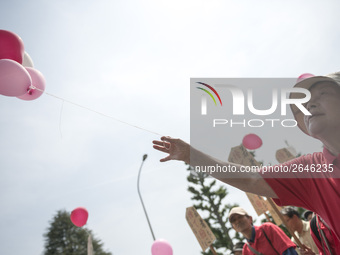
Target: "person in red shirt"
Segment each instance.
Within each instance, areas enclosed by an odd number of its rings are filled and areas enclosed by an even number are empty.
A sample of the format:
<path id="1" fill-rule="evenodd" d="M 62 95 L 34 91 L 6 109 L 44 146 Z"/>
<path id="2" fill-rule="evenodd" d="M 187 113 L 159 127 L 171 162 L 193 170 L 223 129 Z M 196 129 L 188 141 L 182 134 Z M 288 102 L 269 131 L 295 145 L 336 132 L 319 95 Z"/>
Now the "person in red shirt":
<path id="1" fill-rule="evenodd" d="M 247 239 L 247 243 L 243 247 L 242 255 L 261 254 L 296 255 L 298 254 L 295 250 L 296 246 L 289 238 L 279 227 L 274 224 L 268 222 L 263 224 L 259 226 L 253 226 L 252 219 L 244 209 L 240 207 L 233 207 L 229 213 L 228 218 L 232 226 L 236 232 L 240 232 Z"/>
<path id="2" fill-rule="evenodd" d="M 323 239 L 328 239 L 329 249 L 325 248 L 319 254 L 336 254 L 340 249 L 340 225 L 338 220 L 340 214 L 340 102 L 340 72 L 322 76 L 317 76 L 305 79 L 297 83 L 295 87 L 309 89 L 311 93 L 311 98 L 304 106 L 313 115 L 305 117 L 299 109 L 292 105 L 292 111 L 300 129 L 308 135 L 321 141 L 324 146 L 324 151 L 302 156 L 280 166 L 297 166 L 313 168 L 313 174 L 310 170 L 304 175 L 291 173 L 288 178 L 282 178 L 282 175 L 276 173 L 240 172 L 240 165 L 218 160 L 197 150 L 182 140 L 163 136 L 160 141 L 153 141 L 154 148 L 168 154 L 161 162 L 172 160 L 180 160 L 190 164 L 190 160 L 201 166 L 213 166 L 217 164 L 221 166 L 234 166 L 238 171 L 225 173 L 212 173 L 211 175 L 220 180 L 244 191 L 268 197 L 272 197 L 278 205 L 292 205 L 305 208 L 314 212 L 320 216 L 323 221 L 329 228 L 327 236 Z M 291 94 L 291 98 L 297 98 L 297 94 Z"/>

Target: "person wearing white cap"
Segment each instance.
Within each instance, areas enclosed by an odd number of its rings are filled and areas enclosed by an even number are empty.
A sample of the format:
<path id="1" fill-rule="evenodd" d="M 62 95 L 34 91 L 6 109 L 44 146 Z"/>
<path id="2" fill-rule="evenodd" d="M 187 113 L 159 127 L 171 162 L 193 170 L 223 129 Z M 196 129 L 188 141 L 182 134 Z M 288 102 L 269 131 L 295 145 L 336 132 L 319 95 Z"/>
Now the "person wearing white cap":
<path id="1" fill-rule="evenodd" d="M 321 166 L 321 173 L 316 174 L 310 173 L 300 179 L 301 175 L 297 174 L 291 179 L 278 178 L 274 175 L 270 175 L 265 180 L 276 194 L 275 202 L 280 205 L 292 205 L 307 208 L 317 214 L 317 225 L 321 238 L 319 242 L 313 234 L 313 238 L 318 247 L 320 254 L 337 254 L 340 250 L 340 226 L 338 218 L 340 214 L 340 205 L 339 201 L 340 197 L 340 72 L 336 72 L 325 76 L 316 76 L 303 80 L 294 86 L 307 89 L 311 92 L 311 98 L 305 106 L 312 115 L 306 117 L 295 105 L 291 105 L 292 111 L 300 129 L 306 134 L 323 142 L 323 152 L 315 153 L 300 157 L 282 165 L 297 164 L 306 167 L 317 167 Z M 302 94 L 291 94 L 291 98 L 297 98 Z"/>
<path id="2" fill-rule="evenodd" d="M 295 250 L 296 246 L 282 230 L 277 226 L 273 224 L 268 222 L 263 224 L 259 226 L 253 226 L 252 218 L 243 208 L 239 207 L 233 207 L 229 213 L 228 218 L 234 230 L 241 233 L 247 239 L 247 243 L 243 247 L 242 255 L 258 254 L 262 254 L 297 255 L 297 252 Z"/>
<path id="3" fill-rule="evenodd" d="M 160 141 L 153 141 L 153 147 L 158 150 L 169 154 L 159 161 L 164 162 L 170 160 L 180 160 L 190 164 L 190 158 L 198 165 L 213 166 L 217 164 L 223 167 L 235 167 L 238 171 L 225 173 L 224 175 L 213 173 L 212 176 L 243 191 L 274 198 L 275 202 L 280 205 L 291 205 L 305 208 L 314 212 L 319 215 L 318 225 L 319 229 L 323 230 L 320 254 L 336 254 L 336 251 L 340 251 L 340 226 L 338 218 L 340 214 L 340 72 L 322 76 L 315 76 L 299 82 L 294 86 L 310 90 L 311 98 L 304 106 L 312 115 L 303 116 L 299 108 L 292 106 L 292 111 L 300 129 L 308 135 L 321 141 L 324 146 L 323 152 L 318 152 L 300 157 L 284 164 L 290 166 L 294 164 L 303 168 L 307 167 L 311 170 L 301 178 L 300 173 L 290 175 L 290 178 L 282 178 L 282 175 L 272 174 L 265 174 L 257 172 L 240 172 L 240 165 L 221 161 L 195 149 L 180 139 L 163 136 Z M 291 94 L 291 98 L 298 98 L 300 94 Z"/>

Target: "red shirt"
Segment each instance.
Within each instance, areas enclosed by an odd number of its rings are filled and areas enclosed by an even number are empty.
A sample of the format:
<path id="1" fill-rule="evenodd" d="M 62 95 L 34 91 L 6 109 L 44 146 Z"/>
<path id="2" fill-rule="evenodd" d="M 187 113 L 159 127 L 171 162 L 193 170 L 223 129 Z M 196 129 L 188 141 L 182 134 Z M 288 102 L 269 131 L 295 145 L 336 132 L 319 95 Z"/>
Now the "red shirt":
<path id="1" fill-rule="evenodd" d="M 279 227 L 274 224 L 266 222 L 259 226 L 254 226 L 255 230 L 255 239 L 253 243 L 249 242 L 252 247 L 259 252 L 265 254 L 277 254 L 277 251 L 280 255 L 289 248 L 292 247 L 297 247 L 290 239 Z M 250 250 L 246 243 L 243 248 L 243 252 L 242 255 L 253 255 L 254 253 Z M 274 250 L 265 236 L 262 230 L 264 230 L 268 238 L 271 242 L 275 250 Z"/>
<path id="2" fill-rule="evenodd" d="M 297 173 L 294 173 L 295 178 L 289 175 L 290 178 L 282 178 L 282 174 L 274 173 L 261 173 L 262 176 L 280 199 L 273 199 L 279 205 L 291 205 L 305 208 L 314 212 L 321 216 L 322 218 L 331 229 L 333 231 L 334 241 L 329 240 L 334 250 L 340 251 L 340 222 L 339 224 L 340 209 L 340 153 L 337 157 L 332 155 L 325 147 L 323 153 L 319 152 L 297 158 L 281 165 L 288 166 L 293 164 L 300 165 L 304 167 L 313 165 L 317 166 L 321 164 L 332 165 L 333 167 L 333 173 L 327 172 L 318 173 L 317 179 L 313 173 L 304 172 L 303 179 L 301 174 Z"/>

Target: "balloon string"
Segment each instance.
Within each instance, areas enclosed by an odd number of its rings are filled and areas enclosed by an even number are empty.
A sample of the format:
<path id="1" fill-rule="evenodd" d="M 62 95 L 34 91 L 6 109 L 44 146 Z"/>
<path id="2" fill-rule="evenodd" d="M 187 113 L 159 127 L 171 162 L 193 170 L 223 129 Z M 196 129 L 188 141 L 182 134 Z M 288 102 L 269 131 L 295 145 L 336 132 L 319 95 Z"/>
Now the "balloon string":
<path id="1" fill-rule="evenodd" d="M 62 100 L 62 104 L 60 113 L 59 124 L 59 129 L 61 137 L 62 140 L 62 132 L 61 127 L 62 115 L 64 103 L 64 100 Z"/>
<path id="2" fill-rule="evenodd" d="M 162 136 L 162 135 L 156 132 L 140 127 L 124 121 L 120 120 L 116 118 L 100 112 L 87 107 L 73 102 L 60 97 L 49 93 L 42 90 L 38 88 L 35 88 L 35 89 L 44 93 L 50 96 L 58 99 L 63 101 L 63 103 L 66 102 L 68 103 L 79 107 L 95 113 L 102 116 L 112 119 L 116 121 L 130 126 L 147 132 L 154 134 L 158 136 Z"/>

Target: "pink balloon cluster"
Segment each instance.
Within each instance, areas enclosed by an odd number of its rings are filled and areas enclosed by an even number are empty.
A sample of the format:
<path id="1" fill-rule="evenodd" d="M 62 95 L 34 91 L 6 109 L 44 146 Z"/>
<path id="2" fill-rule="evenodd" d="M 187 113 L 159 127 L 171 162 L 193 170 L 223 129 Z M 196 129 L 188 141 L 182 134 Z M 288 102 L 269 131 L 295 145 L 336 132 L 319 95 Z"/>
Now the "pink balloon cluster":
<path id="1" fill-rule="evenodd" d="M 156 239 L 152 245 L 151 249 L 152 255 L 173 255 L 173 250 L 169 242 L 163 239 Z"/>
<path id="2" fill-rule="evenodd" d="M 70 218 L 73 224 L 78 227 L 81 227 L 85 225 L 87 221 L 88 217 L 88 212 L 86 208 L 82 207 L 77 207 L 79 208 L 75 208 L 71 213 Z"/>
<path id="3" fill-rule="evenodd" d="M 0 30 L 0 94 L 19 98 L 23 100 L 33 100 L 41 96 L 45 89 L 45 78 L 39 71 L 33 68 L 33 62 L 28 54 L 24 50 L 24 45 L 22 39 L 14 33 L 6 30 Z"/>

